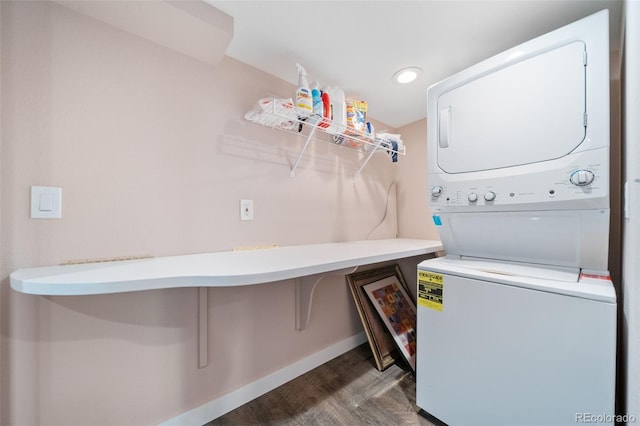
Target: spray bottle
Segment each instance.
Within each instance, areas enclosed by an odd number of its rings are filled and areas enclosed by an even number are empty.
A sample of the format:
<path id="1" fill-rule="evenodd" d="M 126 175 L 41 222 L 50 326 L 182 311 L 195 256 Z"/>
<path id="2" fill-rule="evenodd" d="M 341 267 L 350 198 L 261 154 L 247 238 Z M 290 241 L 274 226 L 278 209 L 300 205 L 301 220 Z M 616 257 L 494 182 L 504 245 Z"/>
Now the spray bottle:
<path id="1" fill-rule="evenodd" d="M 298 115 L 304 118 L 308 117 L 313 110 L 312 98 L 311 91 L 307 79 L 307 74 L 304 68 L 300 64 L 296 64 L 298 69 L 298 87 L 296 91 L 295 102 L 298 111 Z"/>
<path id="2" fill-rule="evenodd" d="M 311 82 L 311 91 L 313 107 L 313 114 L 322 117 L 324 113 L 324 106 L 322 101 L 320 89 L 318 88 L 319 84 L 317 81 Z"/>

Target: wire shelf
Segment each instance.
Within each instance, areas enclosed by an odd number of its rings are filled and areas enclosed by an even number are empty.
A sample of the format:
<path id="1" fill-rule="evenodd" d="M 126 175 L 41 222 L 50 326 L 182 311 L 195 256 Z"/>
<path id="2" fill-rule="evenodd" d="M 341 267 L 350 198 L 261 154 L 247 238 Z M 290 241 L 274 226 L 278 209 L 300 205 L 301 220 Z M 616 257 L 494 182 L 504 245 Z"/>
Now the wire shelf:
<path id="1" fill-rule="evenodd" d="M 397 155 L 406 155 L 406 147 L 402 144 L 394 143 L 393 141 L 377 137 L 371 134 L 367 134 L 346 126 L 340 126 L 328 119 L 304 112 L 294 107 L 290 101 L 273 98 L 265 98 L 260 100 L 257 107 L 245 114 L 245 119 L 251 122 L 275 129 L 298 135 L 307 138 L 303 147 L 291 169 L 291 176 L 295 177 L 295 171 L 304 153 L 312 140 L 320 141 L 358 150 L 366 155 L 360 168 L 356 174 L 357 178 L 375 152 L 384 152 L 392 156 Z"/>

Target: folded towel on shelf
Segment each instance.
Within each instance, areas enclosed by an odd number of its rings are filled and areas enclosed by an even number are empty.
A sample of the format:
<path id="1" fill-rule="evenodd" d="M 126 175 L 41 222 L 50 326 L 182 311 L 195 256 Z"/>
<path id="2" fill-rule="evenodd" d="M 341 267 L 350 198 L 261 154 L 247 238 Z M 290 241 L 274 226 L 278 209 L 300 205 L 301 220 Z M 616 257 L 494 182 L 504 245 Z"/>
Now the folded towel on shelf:
<path id="1" fill-rule="evenodd" d="M 398 142 L 394 140 L 391 141 L 392 146 L 391 150 L 386 151 L 389 153 L 390 153 L 392 161 L 393 163 L 397 162 L 398 148 Z"/>
<path id="2" fill-rule="evenodd" d="M 387 152 L 390 156 L 393 163 L 398 161 L 398 152 L 404 152 L 404 145 L 401 138 L 400 134 L 379 133 L 375 136 L 374 143 L 366 146 L 366 150 L 376 149 L 377 152 Z"/>
<path id="3" fill-rule="evenodd" d="M 296 128 L 298 121 L 297 113 L 291 98 L 285 99 L 281 99 L 269 97 L 260 99 L 251 111 L 246 113 L 244 117 L 249 121 L 271 127 L 287 130 L 292 130 Z"/>

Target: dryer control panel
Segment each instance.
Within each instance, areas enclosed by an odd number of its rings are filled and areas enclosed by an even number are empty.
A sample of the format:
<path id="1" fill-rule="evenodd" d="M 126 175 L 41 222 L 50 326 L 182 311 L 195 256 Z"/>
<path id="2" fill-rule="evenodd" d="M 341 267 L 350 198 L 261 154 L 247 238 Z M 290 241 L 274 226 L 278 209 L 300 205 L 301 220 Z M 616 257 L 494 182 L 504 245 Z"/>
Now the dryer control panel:
<path id="1" fill-rule="evenodd" d="M 609 166 L 597 160 L 604 158 L 595 150 L 573 155 L 565 159 L 556 160 L 555 170 L 549 162 L 522 166 L 518 168 L 501 169 L 474 173 L 456 174 L 434 173 L 429 176 L 429 198 L 432 211 L 487 211 L 526 210 L 545 210 L 569 208 L 575 209 L 579 204 L 584 208 L 608 208 L 609 177 Z M 563 162 L 568 164 L 557 164 Z"/>

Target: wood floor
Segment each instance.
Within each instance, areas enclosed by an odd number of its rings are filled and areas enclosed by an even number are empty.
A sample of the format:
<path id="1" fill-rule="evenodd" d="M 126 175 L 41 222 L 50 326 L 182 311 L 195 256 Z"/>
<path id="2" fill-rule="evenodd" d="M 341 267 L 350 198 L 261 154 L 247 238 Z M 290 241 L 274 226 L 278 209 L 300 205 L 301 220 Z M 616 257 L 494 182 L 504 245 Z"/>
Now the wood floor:
<path id="1" fill-rule="evenodd" d="M 430 421 L 418 414 L 419 410 L 415 404 L 415 382 L 412 374 L 397 365 L 393 365 L 383 372 L 377 370 L 367 343 L 358 347 L 209 423 L 205 426 L 230 425 L 386 425 L 418 425 L 435 426 Z"/>

